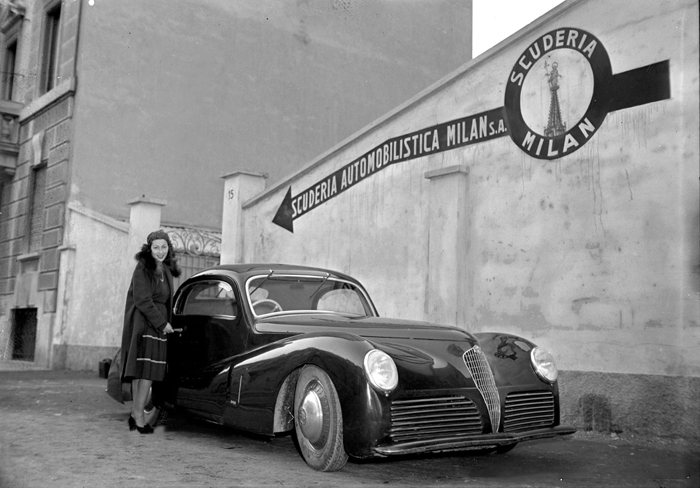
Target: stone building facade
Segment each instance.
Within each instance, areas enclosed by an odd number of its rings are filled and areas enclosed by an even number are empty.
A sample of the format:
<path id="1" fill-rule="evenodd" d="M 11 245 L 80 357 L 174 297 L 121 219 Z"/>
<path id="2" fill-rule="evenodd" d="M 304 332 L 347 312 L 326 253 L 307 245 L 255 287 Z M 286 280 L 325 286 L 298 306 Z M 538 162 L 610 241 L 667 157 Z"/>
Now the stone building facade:
<path id="1" fill-rule="evenodd" d="M 4 120 L 11 119 L 13 139 L 5 143 L 5 148 L 17 148 L 14 162 L 10 156 L 4 161 L 2 188 L 2 215 L 0 223 L 0 349 L 4 357 L 33 360 L 41 364 L 49 364 L 51 324 L 56 311 L 60 254 L 63 241 L 64 221 L 70 181 L 70 158 L 76 83 L 76 56 L 80 3 L 55 1 L 33 3 L 14 1 L 2 3 L 0 28 L 3 35 L 3 58 L 4 62 L 3 89 L 6 107 L 13 109 L 3 113 Z M 13 336 L 9 326 L 11 320 L 23 325 Z"/>

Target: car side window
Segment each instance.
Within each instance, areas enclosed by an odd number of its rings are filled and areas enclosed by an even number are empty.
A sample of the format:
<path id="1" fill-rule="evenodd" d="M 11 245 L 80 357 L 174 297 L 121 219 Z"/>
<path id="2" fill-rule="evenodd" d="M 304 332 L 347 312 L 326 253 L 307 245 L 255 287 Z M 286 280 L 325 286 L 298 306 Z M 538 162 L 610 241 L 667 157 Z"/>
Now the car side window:
<path id="1" fill-rule="evenodd" d="M 184 303 L 181 310 L 182 315 L 218 316 L 216 315 L 234 316 L 238 316 L 238 308 L 233 290 L 230 284 L 223 281 L 204 281 L 193 284 L 187 291 Z"/>

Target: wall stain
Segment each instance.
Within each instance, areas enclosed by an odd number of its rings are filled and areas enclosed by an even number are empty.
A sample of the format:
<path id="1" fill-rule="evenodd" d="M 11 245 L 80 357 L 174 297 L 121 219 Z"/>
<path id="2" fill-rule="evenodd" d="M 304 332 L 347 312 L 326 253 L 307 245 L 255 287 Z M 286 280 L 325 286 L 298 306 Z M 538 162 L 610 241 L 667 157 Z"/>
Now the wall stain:
<path id="1" fill-rule="evenodd" d="M 598 394 L 583 394 L 579 400 L 579 412 L 583 422 L 583 430 L 607 433 L 611 432 L 612 428 L 612 412 L 609 398 Z"/>
<path id="2" fill-rule="evenodd" d="M 587 324 L 580 324 L 578 325 L 577 330 L 581 331 L 585 330 L 594 331 L 600 331 L 609 330 L 609 329 L 603 326 L 596 325 L 589 323 L 585 323 Z"/>
<path id="3" fill-rule="evenodd" d="M 540 257 L 539 254 L 536 262 L 532 270 L 529 278 L 528 283 L 531 283 L 533 279 L 535 271 L 540 261 Z"/>
<path id="4" fill-rule="evenodd" d="M 539 293 L 535 292 L 533 288 L 528 286 L 529 287 L 524 288 L 522 294 L 523 297 L 534 298 L 539 297 Z"/>
<path id="5" fill-rule="evenodd" d="M 600 243 L 596 243 L 586 242 L 585 248 L 589 250 L 589 255 L 597 264 L 601 265 L 603 260 L 602 257 L 603 250 L 601 247 Z"/>
<path id="6" fill-rule="evenodd" d="M 633 200 L 633 195 L 630 181 L 629 176 L 627 169 L 625 169 L 626 176 L 627 180 L 628 187 L 630 195 L 630 200 Z"/>
<path id="7" fill-rule="evenodd" d="M 574 313 L 579 314 L 582 307 L 589 303 L 600 302 L 599 298 L 595 297 L 586 297 L 578 299 L 572 301 L 572 305 L 571 309 Z"/>
<path id="8" fill-rule="evenodd" d="M 688 251 L 690 257 L 691 255 L 693 260 L 689 263 L 691 271 L 690 280 L 690 289 L 696 292 L 700 292 L 700 232 L 697 223 L 700 219 L 700 212 L 696 210 L 691 217 L 694 224 L 689 228 L 693 230 L 689 240 L 689 247 Z"/>

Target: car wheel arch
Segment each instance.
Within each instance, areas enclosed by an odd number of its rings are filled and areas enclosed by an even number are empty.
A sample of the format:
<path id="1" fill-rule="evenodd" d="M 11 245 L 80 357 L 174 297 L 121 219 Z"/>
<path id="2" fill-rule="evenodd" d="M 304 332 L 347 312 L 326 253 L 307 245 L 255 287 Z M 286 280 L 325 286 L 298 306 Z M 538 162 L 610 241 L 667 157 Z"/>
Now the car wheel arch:
<path id="1" fill-rule="evenodd" d="M 294 429 L 294 398 L 298 379 L 305 366 L 316 366 L 326 373 L 334 384 L 341 404 L 345 404 L 345 398 L 357 396 L 358 392 L 350 391 L 355 389 L 347 380 L 348 369 L 346 364 L 344 368 L 332 367 L 333 360 L 322 354 L 317 354 L 295 367 L 284 380 L 278 392 L 275 403 L 273 421 L 273 433 L 287 432 Z M 366 383 L 361 365 L 357 365 L 357 374 L 355 375 L 358 386 L 357 390 L 362 390 L 359 385 Z M 346 378 L 341 378 L 336 374 L 339 368 L 346 374 Z M 353 410 L 343 410 L 343 416 L 352 416 Z"/>
<path id="2" fill-rule="evenodd" d="M 275 404 L 273 422 L 273 433 L 280 433 L 290 431 L 294 429 L 294 417 L 293 413 L 294 405 L 294 397 L 298 378 L 304 365 L 301 365 L 288 374 L 279 390 Z"/>

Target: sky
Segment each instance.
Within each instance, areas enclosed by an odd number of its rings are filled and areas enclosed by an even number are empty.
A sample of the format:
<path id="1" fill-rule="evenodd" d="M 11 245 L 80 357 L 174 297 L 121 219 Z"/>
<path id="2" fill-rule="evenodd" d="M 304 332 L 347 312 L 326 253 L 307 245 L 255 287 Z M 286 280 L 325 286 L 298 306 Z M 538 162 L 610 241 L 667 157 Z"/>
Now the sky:
<path id="1" fill-rule="evenodd" d="M 473 57 L 475 58 L 563 2 L 563 0 L 473 0 Z"/>

